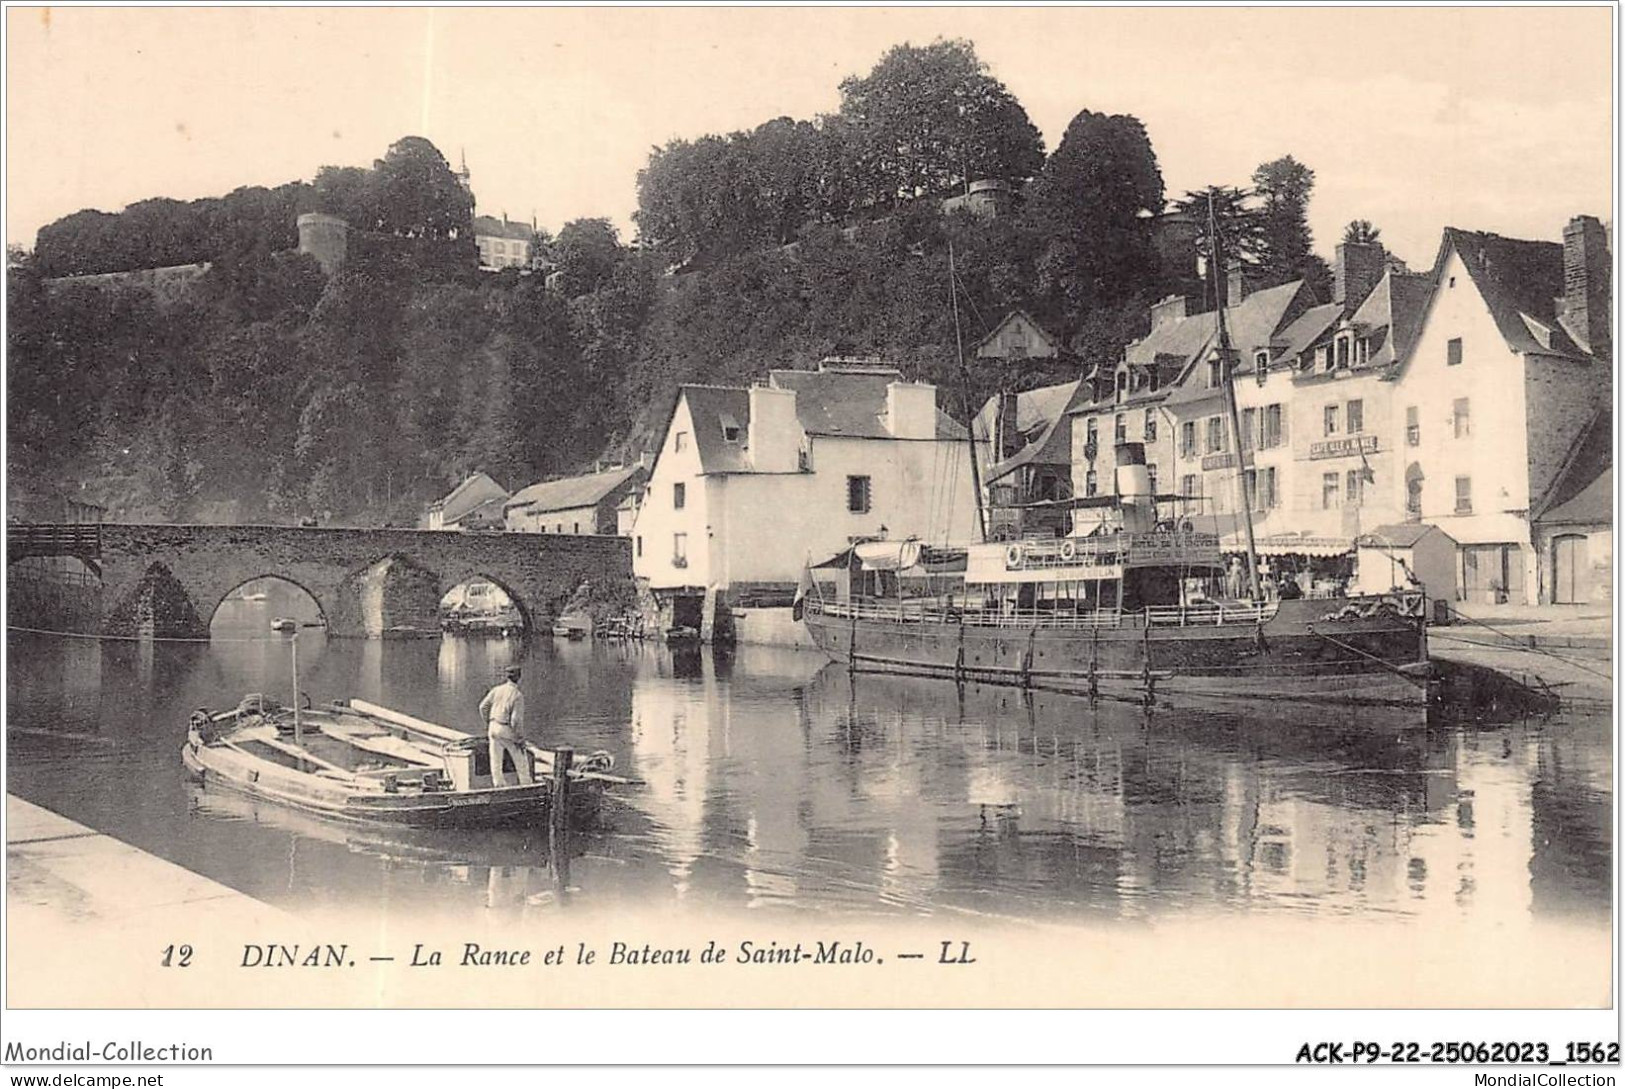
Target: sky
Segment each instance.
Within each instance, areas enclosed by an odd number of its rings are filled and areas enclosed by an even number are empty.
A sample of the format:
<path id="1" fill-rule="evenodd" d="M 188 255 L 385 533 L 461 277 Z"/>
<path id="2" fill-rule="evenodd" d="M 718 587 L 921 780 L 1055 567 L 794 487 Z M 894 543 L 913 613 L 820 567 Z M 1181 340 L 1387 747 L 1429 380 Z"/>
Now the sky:
<path id="1" fill-rule="evenodd" d="M 1417 268 L 1431 264 L 1444 225 L 1555 240 L 1574 213 L 1612 218 L 1611 12 L 1610 8 L 1032 8 L 214 9 L 8 8 L 6 240 L 30 247 L 40 226 L 85 207 L 111 211 L 149 196 L 187 199 L 311 177 L 324 164 L 368 166 L 402 135 L 427 135 L 455 165 L 466 154 L 480 213 L 531 219 L 553 231 L 573 217 L 608 215 L 631 237 L 637 173 L 652 148 L 674 138 L 746 129 L 781 115 L 807 119 L 837 109 L 841 78 L 867 73 L 892 44 L 964 37 L 1022 103 L 1052 150 L 1078 110 L 1134 114 L 1146 124 L 1171 197 L 1208 184 L 1245 184 L 1257 164 L 1290 153 L 1317 172 L 1310 227 L 1327 257 L 1348 220 L 1371 219 L 1393 251 Z"/>

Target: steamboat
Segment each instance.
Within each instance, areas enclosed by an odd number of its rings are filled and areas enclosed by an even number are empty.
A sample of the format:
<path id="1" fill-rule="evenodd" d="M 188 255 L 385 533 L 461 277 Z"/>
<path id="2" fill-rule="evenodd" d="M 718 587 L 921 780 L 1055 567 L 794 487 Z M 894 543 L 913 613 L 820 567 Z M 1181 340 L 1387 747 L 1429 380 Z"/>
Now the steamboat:
<path id="1" fill-rule="evenodd" d="M 1320 598 L 1263 592 L 1249 500 L 1241 498 L 1246 549 L 1246 590 L 1226 574 L 1218 535 L 1204 532 L 1163 504 L 1188 503 L 1187 497 L 1154 494 L 1141 443 L 1118 443 L 1115 495 L 1061 500 L 1073 509 L 1068 535 L 990 543 L 979 480 L 974 483 L 983 542 L 962 549 L 962 557 L 926 549 L 916 541 L 858 543 L 845 556 L 844 594 L 806 596 L 807 578 L 797 602 L 814 643 L 832 657 L 857 668 L 1088 690 L 1132 689 L 1150 701 L 1159 690 L 1215 697 L 1272 697 L 1382 705 L 1426 705 L 1430 697 L 1425 598 L 1421 590 L 1362 596 Z M 1236 362 L 1222 301 L 1216 311 L 1214 361 L 1219 365 L 1232 435 L 1242 434 L 1234 387 Z M 1218 232 L 1210 201 L 1208 235 L 1217 250 Z M 1210 264 L 1218 291 L 1216 253 Z M 978 460 L 972 433 L 972 474 Z M 962 580 L 947 574 L 962 564 Z"/>
<path id="2" fill-rule="evenodd" d="M 1424 595 L 1418 591 L 1336 598 L 1235 598 L 1212 593 L 1225 574 L 1219 536 L 1194 530 L 1188 520 L 1159 517 L 1159 505 L 1181 497 L 1153 495 L 1139 444 L 1118 446 L 1118 496 L 1073 501 L 1080 514 L 1093 510 L 1098 524 L 1081 536 L 974 544 L 961 550 L 928 548 L 914 541 L 861 543 L 848 552 L 832 595 L 813 591 L 802 601 L 803 619 L 816 645 L 834 659 L 864 669 L 1103 692 L 1176 693 L 1223 697 L 1267 696 L 1372 704 L 1425 704 L 1429 694 Z"/>

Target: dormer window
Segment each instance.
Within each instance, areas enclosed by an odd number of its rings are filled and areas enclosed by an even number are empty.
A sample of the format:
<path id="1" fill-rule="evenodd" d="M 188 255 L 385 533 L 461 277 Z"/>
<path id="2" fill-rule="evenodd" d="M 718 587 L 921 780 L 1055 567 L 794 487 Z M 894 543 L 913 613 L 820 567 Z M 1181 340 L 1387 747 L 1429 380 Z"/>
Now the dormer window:
<path id="1" fill-rule="evenodd" d="M 1329 372 L 1333 366 L 1333 350 L 1330 344 L 1320 345 L 1315 350 L 1315 368 Z"/>
<path id="2" fill-rule="evenodd" d="M 1115 379 L 1115 391 L 1118 399 L 1122 399 L 1129 391 L 1129 373 L 1127 369 L 1123 369 L 1116 372 Z"/>
<path id="3" fill-rule="evenodd" d="M 1261 349 L 1256 351 L 1253 360 L 1255 368 L 1259 374 L 1267 373 L 1270 363 L 1270 353 L 1268 349 Z"/>
<path id="4" fill-rule="evenodd" d="M 1335 368 L 1347 368 L 1351 362 L 1351 348 L 1352 336 L 1345 334 L 1337 337 L 1335 343 Z"/>
<path id="5" fill-rule="evenodd" d="M 1363 366 L 1369 361 L 1370 351 L 1370 342 L 1369 338 L 1359 338 L 1355 343 L 1355 364 L 1358 366 Z"/>
<path id="6" fill-rule="evenodd" d="M 719 420 L 724 441 L 731 443 L 739 442 L 741 429 L 737 421 L 732 416 L 724 414 Z"/>
<path id="7" fill-rule="evenodd" d="M 1209 388 L 1219 389 L 1223 382 L 1223 375 L 1222 360 L 1215 358 L 1209 361 L 1209 369 L 1208 380 Z"/>

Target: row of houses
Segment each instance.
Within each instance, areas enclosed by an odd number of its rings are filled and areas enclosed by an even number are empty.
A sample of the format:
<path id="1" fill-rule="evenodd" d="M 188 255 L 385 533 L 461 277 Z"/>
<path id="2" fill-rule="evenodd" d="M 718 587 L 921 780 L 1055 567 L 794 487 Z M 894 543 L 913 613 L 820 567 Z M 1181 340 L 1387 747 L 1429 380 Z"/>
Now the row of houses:
<path id="1" fill-rule="evenodd" d="M 584 475 L 535 483 L 511 494 L 486 473 L 476 471 L 445 496 L 429 505 L 420 522 L 421 528 L 435 530 L 498 531 L 581 535 L 629 535 L 646 473 L 641 465 L 615 467 Z"/>
<path id="2" fill-rule="evenodd" d="M 1190 522 L 1220 534 L 1229 550 L 1243 549 L 1245 509 L 1267 563 L 1349 565 L 1361 543 L 1410 547 L 1431 526 L 1455 543 L 1455 597 L 1479 602 L 1560 603 L 1608 600 L 1612 587 L 1611 267 L 1607 234 L 1597 219 L 1576 217 L 1558 244 L 1447 228 L 1430 272 L 1413 273 L 1374 243 L 1338 246 L 1332 300 L 1321 303 L 1302 281 L 1260 287 L 1234 268 L 1224 284 L 1224 319 L 1234 351 L 1228 363 L 1240 427 L 1232 427 L 1224 396 L 1226 361 L 1219 358 L 1219 313 L 1174 295 L 1150 308 L 1148 332 L 1111 364 L 1084 368 L 1070 381 L 993 397 L 966 429 L 939 409 L 936 389 L 874 359 L 828 358 L 812 370 L 773 370 L 748 388 L 685 384 L 676 392 L 650 465 L 537 484 L 509 496 L 489 478 L 466 483 L 428 514 L 432 528 L 483 524 L 515 531 L 620 533 L 631 538 L 635 573 L 659 601 L 668 623 L 702 626 L 730 606 L 787 604 L 803 571 L 863 539 L 916 537 L 928 543 L 964 543 L 978 537 L 977 480 L 993 536 L 1078 534 L 1065 500 L 1111 492 L 1119 443 L 1142 443 L 1155 489 Z M 986 359 L 1068 361 L 1067 347 L 1023 313 L 1002 321 L 974 350 Z"/>
<path id="3" fill-rule="evenodd" d="M 1607 234 L 1596 218 L 1575 217 L 1557 244 L 1447 228 L 1430 272 L 1412 274 L 1374 243 L 1338 246 L 1332 301 L 1319 304 L 1301 280 L 1256 290 L 1240 268 L 1228 273 L 1224 316 L 1235 352 L 1232 362 L 1240 428 L 1232 427 L 1224 397 L 1216 311 L 1193 313 L 1186 297 L 1169 297 L 1150 309 L 1150 331 L 1111 366 L 1094 368 L 1074 381 L 994 398 L 975 420 L 991 499 L 1004 507 L 994 526 L 999 533 L 1073 532 L 1060 508 L 1020 508 L 1035 501 L 1102 494 L 1113 488 L 1116 444 L 1143 441 L 1154 485 L 1190 517 L 1221 533 L 1230 549 L 1242 548 L 1243 505 L 1250 510 L 1261 553 L 1302 562 L 1350 555 L 1360 537 L 1407 524 L 1435 525 L 1459 543 L 1457 597 L 1476 602 L 1573 603 L 1609 599 L 1612 554 L 1611 267 Z"/>

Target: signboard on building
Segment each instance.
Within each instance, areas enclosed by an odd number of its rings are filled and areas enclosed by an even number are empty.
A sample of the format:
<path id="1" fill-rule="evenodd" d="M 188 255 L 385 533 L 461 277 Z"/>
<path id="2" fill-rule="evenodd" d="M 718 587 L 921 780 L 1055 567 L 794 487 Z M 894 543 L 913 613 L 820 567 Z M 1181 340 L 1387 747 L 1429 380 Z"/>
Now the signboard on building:
<path id="1" fill-rule="evenodd" d="M 1374 453 L 1378 451 L 1378 435 L 1367 435 L 1312 443 L 1310 447 L 1309 458 L 1314 459 L 1322 459 Z"/>

